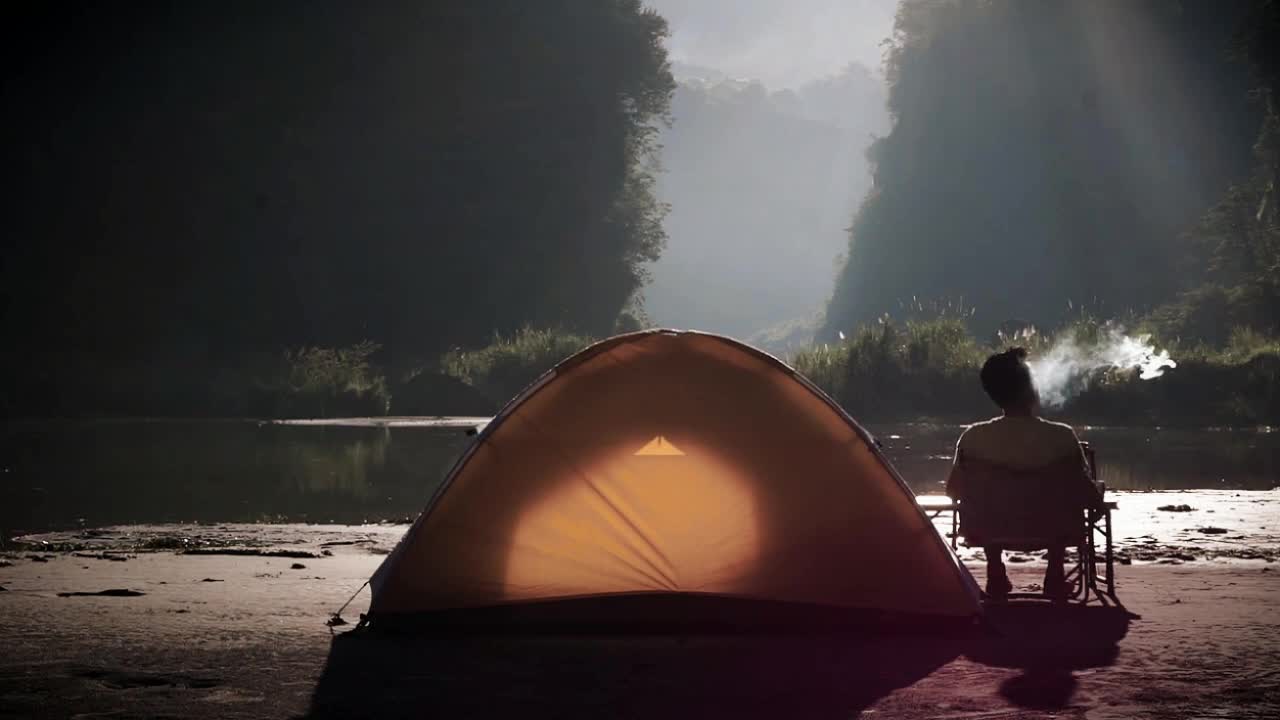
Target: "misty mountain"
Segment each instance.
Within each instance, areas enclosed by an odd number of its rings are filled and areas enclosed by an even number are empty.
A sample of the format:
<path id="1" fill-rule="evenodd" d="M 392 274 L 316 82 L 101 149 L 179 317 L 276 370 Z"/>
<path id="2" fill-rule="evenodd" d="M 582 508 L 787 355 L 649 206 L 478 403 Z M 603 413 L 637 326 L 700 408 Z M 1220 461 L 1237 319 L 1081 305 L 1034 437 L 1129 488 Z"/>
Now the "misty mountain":
<path id="1" fill-rule="evenodd" d="M 861 65 L 851 65 L 838 75 L 791 90 L 770 92 L 760 82 L 731 79 L 716 70 L 678 64 L 672 70 L 681 81 L 672 104 L 673 125 L 661 137 L 663 169 L 656 192 L 671 208 L 665 224 L 669 242 L 662 256 L 652 267 L 652 282 L 645 290 L 645 307 L 656 324 L 711 330 L 744 337 L 769 326 L 815 314 L 830 295 L 837 259 L 847 243 L 845 231 L 856 204 L 871 185 L 864 149 L 888 128 L 883 81 Z"/>

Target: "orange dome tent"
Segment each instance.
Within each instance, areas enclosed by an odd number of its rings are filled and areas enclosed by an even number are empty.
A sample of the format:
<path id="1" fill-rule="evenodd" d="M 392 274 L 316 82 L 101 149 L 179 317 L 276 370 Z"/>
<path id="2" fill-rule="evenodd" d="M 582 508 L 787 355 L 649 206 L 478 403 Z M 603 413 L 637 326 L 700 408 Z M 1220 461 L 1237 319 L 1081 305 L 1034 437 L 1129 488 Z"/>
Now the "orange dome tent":
<path id="1" fill-rule="evenodd" d="M 914 496 L 862 428 L 812 384 L 779 360 L 732 340 L 708 334 L 661 330 L 630 334 L 603 341 L 566 360 L 513 400 L 489 423 L 446 478 L 421 515 L 372 578 L 371 620 L 483 608 L 508 611 L 562 601 L 620 598 L 632 619 L 676 598 L 722 599 L 924 615 L 971 616 L 981 611 L 976 585 L 914 501 Z"/>

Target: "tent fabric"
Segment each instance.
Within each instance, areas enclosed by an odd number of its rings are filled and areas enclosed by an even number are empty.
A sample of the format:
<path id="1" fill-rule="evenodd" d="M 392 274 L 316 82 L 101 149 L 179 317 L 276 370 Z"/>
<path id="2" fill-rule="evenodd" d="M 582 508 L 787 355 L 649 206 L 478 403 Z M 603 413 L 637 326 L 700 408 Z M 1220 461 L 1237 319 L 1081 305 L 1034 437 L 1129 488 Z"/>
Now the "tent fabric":
<path id="1" fill-rule="evenodd" d="M 603 341 L 568 359 L 511 402 L 486 426 L 373 578 L 370 616 L 501 606 L 549 600 L 635 594 L 700 594 L 908 613 L 961 616 L 979 613 L 977 586 L 915 502 L 913 494 L 880 453 L 869 435 L 814 386 L 780 361 L 728 338 L 694 332 L 646 331 Z"/>

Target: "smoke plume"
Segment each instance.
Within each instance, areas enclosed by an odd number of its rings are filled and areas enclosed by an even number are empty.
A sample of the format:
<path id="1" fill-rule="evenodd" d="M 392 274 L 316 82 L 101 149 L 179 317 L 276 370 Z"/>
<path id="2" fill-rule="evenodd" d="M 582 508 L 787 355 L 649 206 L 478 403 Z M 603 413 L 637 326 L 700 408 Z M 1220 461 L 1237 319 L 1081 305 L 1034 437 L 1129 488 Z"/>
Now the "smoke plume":
<path id="1" fill-rule="evenodd" d="M 1061 407 L 1067 400 L 1085 390 L 1101 369 L 1135 369 L 1143 381 L 1160 377 L 1166 368 L 1176 367 L 1167 350 L 1157 351 L 1147 335 L 1129 336 L 1120 327 L 1108 327 L 1096 343 L 1081 343 L 1072 333 L 1067 333 L 1046 351 L 1037 353 L 1029 363 L 1043 406 L 1051 408 Z"/>

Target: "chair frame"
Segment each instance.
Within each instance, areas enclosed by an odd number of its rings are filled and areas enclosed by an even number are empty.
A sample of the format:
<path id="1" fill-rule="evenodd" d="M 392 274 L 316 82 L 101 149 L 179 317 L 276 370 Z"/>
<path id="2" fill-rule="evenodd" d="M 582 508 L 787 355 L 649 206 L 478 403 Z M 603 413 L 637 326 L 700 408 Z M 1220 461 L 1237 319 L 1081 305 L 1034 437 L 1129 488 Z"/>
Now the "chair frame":
<path id="1" fill-rule="evenodd" d="M 1088 443 L 1081 441 L 1081 448 L 1086 458 L 1089 478 L 1103 499 L 1097 508 L 1083 508 L 1082 519 L 1085 531 L 1081 541 L 1076 547 L 1076 560 L 1069 564 L 1064 576 L 1069 588 L 1066 599 L 1084 604 L 1088 603 L 1091 595 L 1104 603 L 1110 601 L 1119 604 L 1115 592 L 1115 563 L 1111 512 L 1118 505 L 1105 499 L 1106 484 L 1099 479 L 1095 452 Z M 963 510 L 963 502 L 955 498 L 951 507 L 938 507 L 933 512 L 935 518 L 939 511 L 952 510 L 950 541 L 953 551 L 958 549 L 960 517 Z M 1047 599 L 1046 595 L 1035 593 L 1009 593 L 1006 597 L 1014 599 Z M 1037 544 L 1037 538 L 1028 538 L 1028 544 Z"/>

